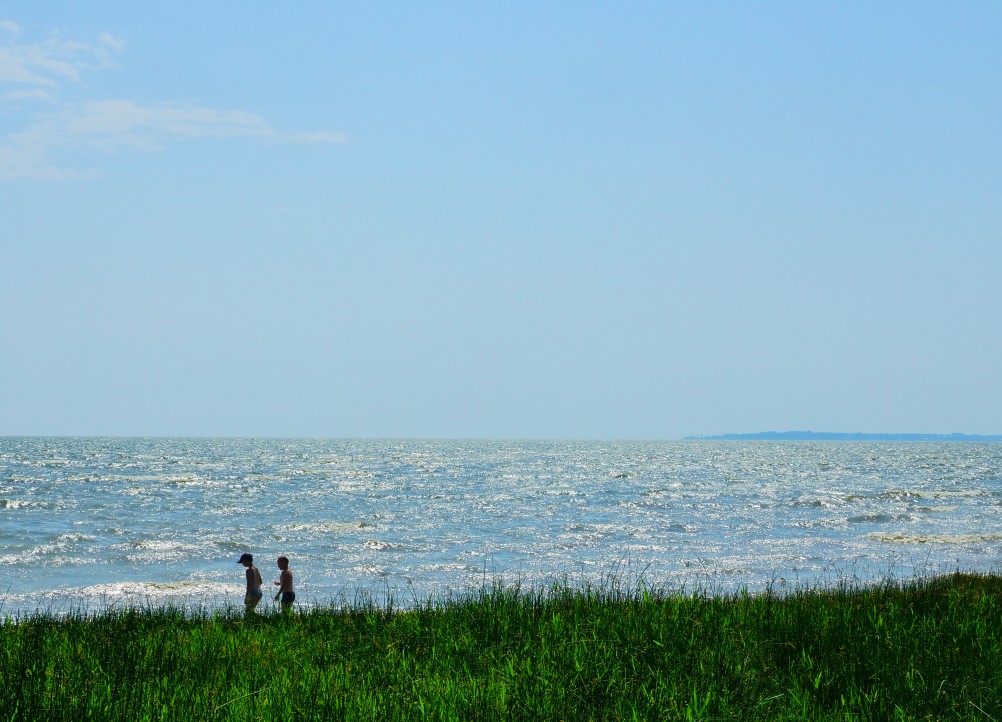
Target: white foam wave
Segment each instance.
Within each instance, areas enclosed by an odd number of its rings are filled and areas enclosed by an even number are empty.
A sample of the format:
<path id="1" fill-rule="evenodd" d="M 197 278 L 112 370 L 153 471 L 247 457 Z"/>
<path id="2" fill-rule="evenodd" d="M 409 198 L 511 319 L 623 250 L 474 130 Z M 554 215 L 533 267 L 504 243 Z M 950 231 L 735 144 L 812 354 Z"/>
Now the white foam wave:
<path id="1" fill-rule="evenodd" d="M 374 539 L 370 539 L 365 541 L 363 546 L 367 549 L 377 551 L 395 550 L 402 549 L 404 545 Z"/>
<path id="2" fill-rule="evenodd" d="M 906 490 L 894 489 L 877 494 L 875 498 L 882 499 L 902 500 L 921 499 L 943 499 L 989 497 L 997 496 L 993 491 L 979 489 L 957 490 Z"/>
<path id="3" fill-rule="evenodd" d="M 986 541 L 995 541 L 1002 540 L 1002 533 L 958 534 L 953 535 L 945 534 L 930 534 L 926 535 L 883 532 L 870 532 L 867 537 L 877 541 L 900 544 L 971 544 Z"/>
<path id="4" fill-rule="evenodd" d="M 97 537 L 93 535 L 80 532 L 71 532 L 61 535 L 57 538 L 60 540 L 81 541 L 93 541 L 97 539 Z"/>
<path id="5" fill-rule="evenodd" d="M 104 583 L 87 586 L 76 590 L 55 590 L 47 596 L 56 599 L 75 598 L 86 605 L 93 602 L 99 602 L 100 606 L 140 604 L 150 603 L 161 604 L 168 601 L 183 604 L 197 604 L 204 601 L 238 599 L 242 597 L 244 590 L 243 585 L 199 580 L 184 580 L 165 582 L 131 581 Z"/>
<path id="6" fill-rule="evenodd" d="M 68 549 L 66 544 L 45 544 L 17 553 L 7 554 L 0 556 L 0 565 L 16 566 L 21 565 L 31 565 L 48 567 L 81 566 L 87 564 L 89 560 L 77 554 L 67 554 Z"/>
<path id="7" fill-rule="evenodd" d="M 0 509 L 9 509 L 13 510 L 25 508 L 29 508 L 36 505 L 35 503 L 22 500 L 0 499 Z"/>
<path id="8" fill-rule="evenodd" d="M 335 534 L 358 530 L 373 527 L 372 523 L 361 521 L 353 521 L 351 522 L 301 523 L 290 524 L 287 528 L 294 531 L 305 531 L 315 533 L 331 533 Z"/>
<path id="9" fill-rule="evenodd" d="M 140 540 L 132 542 L 129 546 L 134 549 L 142 551 L 163 552 L 191 552 L 200 551 L 204 546 L 172 540 L 154 540 Z"/>

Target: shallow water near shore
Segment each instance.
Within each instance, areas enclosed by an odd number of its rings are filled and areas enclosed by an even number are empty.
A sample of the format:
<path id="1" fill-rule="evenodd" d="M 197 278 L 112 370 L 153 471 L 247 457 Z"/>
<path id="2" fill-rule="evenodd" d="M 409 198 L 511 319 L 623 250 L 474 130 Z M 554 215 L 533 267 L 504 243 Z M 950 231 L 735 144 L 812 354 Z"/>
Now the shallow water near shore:
<path id="1" fill-rule="evenodd" d="M 909 577 L 955 570 L 993 571 L 1002 560 L 1002 443 L 693 441 L 643 442 L 46 438 L 0 438 L 0 614 L 171 602 L 206 607 L 240 604 L 244 570 L 235 562 L 242 551 L 252 551 L 269 587 L 279 554 L 290 556 L 301 604 L 393 597 L 399 605 L 476 589 L 497 579 L 542 585 L 554 580 L 600 584 L 615 575 L 621 584 L 730 590 L 778 584 L 818 585 L 843 578 Z"/>

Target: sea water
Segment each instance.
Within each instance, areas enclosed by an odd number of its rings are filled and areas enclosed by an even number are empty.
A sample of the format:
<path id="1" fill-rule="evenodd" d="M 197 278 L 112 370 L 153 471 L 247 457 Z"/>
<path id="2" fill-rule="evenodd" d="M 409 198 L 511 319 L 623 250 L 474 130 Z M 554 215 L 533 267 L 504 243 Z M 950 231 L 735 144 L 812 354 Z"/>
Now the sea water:
<path id="1" fill-rule="evenodd" d="M 618 441 L 486 441 L 80 438 L 5 438 L 0 440 L 0 617 L 40 610 L 100 609 L 110 605 L 171 603 L 213 608 L 241 604 L 244 580 L 239 554 L 251 551 L 267 583 L 277 578 L 276 557 L 289 556 L 300 603 L 309 604 L 368 601 L 404 605 L 466 593 L 494 583 L 618 585 L 720 591 L 924 575 L 956 570 L 994 571 L 1002 560 L 1002 443 Z"/>

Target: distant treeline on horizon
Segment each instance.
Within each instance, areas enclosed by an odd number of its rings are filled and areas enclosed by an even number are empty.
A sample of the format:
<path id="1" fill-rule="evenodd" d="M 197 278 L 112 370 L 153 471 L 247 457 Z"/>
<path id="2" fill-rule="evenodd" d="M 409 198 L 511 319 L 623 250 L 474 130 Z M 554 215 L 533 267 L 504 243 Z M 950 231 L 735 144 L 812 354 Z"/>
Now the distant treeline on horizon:
<path id="1" fill-rule="evenodd" d="M 683 440 L 784 440 L 835 441 L 927 441 L 1002 442 L 1002 435 L 977 435 L 957 433 L 945 434 L 919 433 L 869 433 L 855 432 L 768 431 L 754 433 L 684 436 Z"/>

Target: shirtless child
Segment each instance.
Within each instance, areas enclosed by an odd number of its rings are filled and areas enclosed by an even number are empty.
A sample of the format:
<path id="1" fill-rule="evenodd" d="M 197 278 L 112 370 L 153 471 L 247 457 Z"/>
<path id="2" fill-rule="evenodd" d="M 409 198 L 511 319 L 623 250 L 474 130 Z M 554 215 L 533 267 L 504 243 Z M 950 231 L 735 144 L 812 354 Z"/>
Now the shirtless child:
<path id="1" fill-rule="evenodd" d="M 293 589 L 293 577 L 292 573 L 289 569 L 289 559 L 284 556 L 280 556 L 277 561 L 278 568 L 281 570 L 279 581 L 273 582 L 280 587 L 274 599 L 278 601 L 280 596 L 283 613 L 290 611 L 295 600 L 295 593 Z"/>
<path id="2" fill-rule="evenodd" d="M 263 596 L 263 592 L 261 588 L 263 582 L 259 570 L 254 566 L 252 553 L 243 553 L 238 562 L 245 566 L 246 588 L 245 597 L 244 601 L 247 615 L 253 613 L 257 605 L 261 600 Z"/>

